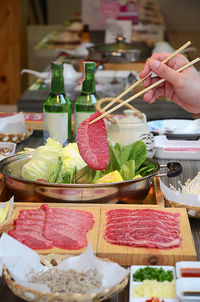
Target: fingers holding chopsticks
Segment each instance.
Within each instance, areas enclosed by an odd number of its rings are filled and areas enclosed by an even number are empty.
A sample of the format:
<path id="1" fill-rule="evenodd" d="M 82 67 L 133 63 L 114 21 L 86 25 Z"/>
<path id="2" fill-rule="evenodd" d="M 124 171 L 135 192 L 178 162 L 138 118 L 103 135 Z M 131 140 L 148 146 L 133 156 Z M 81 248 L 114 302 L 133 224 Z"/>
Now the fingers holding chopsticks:
<path id="1" fill-rule="evenodd" d="M 101 119 L 125 105 L 131 101 L 141 96 L 146 94 L 149 90 L 153 89 L 166 81 L 165 89 L 169 83 L 171 84 L 171 90 L 169 85 L 168 87 L 172 96 L 171 100 L 178 104 L 188 111 L 195 113 L 200 112 L 200 97 L 200 78 L 196 69 L 190 67 L 200 61 L 199 56 L 197 58 L 186 64 L 174 71 L 178 74 L 178 73 L 183 71 L 188 68 L 190 74 L 191 71 L 191 77 L 182 77 L 185 82 L 176 81 L 175 85 L 178 92 L 183 95 L 181 97 L 175 92 L 173 84 L 169 82 L 164 78 L 162 78 L 149 86 L 138 92 L 121 103 L 106 111 L 105 110 L 116 102 L 122 96 L 126 95 L 127 92 L 134 88 L 141 83 L 146 79 L 151 76 L 152 76 L 153 70 L 148 73 L 142 78 L 141 78 L 128 88 L 110 102 L 109 106 L 107 105 L 102 109 L 103 113 L 89 123 L 90 125 Z M 189 85 L 190 86 L 191 79 L 192 77 L 192 82 L 195 78 L 195 82 L 194 84 L 195 88 L 194 93 L 194 97 L 198 92 L 199 96 L 198 102 L 192 101 L 191 109 L 183 104 L 188 104 L 188 98 L 187 100 L 188 94 L 185 100 L 181 103 L 181 98 L 184 97 L 184 93 L 190 93 Z M 189 41 L 182 46 L 173 53 L 168 56 L 160 63 L 158 63 L 158 67 L 162 63 L 165 63 L 169 61 L 189 45 L 192 43 Z M 186 90 L 184 85 L 182 85 L 186 83 L 187 85 Z M 162 69 L 166 67 L 162 65 Z M 156 72 L 158 76 L 158 68 Z M 152 90 L 151 94 L 155 90 Z M 168 90 L 164 90 L 165 93 Z"/>
<path id="2" fill-rule="evenodd" d="M 167 62 L 165 63 L 161 61 L 164 61 L 169 55 L 169 53 L 155 53 L 147 60 L 143 69 L 140 74 L 140 77 L 143 78 L 151 71 L 158 75 L 161 78 L 163 78 L 168 81 L 173 83 L 176 79 L 177 75 L 176 70 L 183 66 L 189 62 L 183 55 L 178 54 Z M 151 79 L 152 81 L 152 76 L 144 80 L 145 87 L 146 87 L 152 84 Z M 187 70 L 184 72 L 188 72 L 188 68 Z M 190 67 L 193 68 L 195 67 Z"/>
<path id="3" fill-rule="evenodd" d="M 147 59 L 142 71 L 140 73 L 140 77 L 143 78 L 151 71 L 152 71 L 150 67 L 149 66 L 149 62 L 152 60 L 156 60 L 164 63 L 168 66 L 176 70 L 184 65 L 188 63 L 188 61 L 185 56 L 184 56 L 180 54 L 176 54 L 172 57 L 169 60 L 168 58 L 173 54 L 167 53 L 153 53 L 151 57 Z"/>
<path id="4" fill-rule="evenodd" d="M 152 72 L 158 76 L 153 77 L 149 77 L 144 80 L 144 86 L 148 87 L 153 84 L 161 78 L 167 80 L 162 83 L 146 92 L 143 97 L 146 102 L 152 103 L 160 96 L 165 96 L 186 110 L 190 112 L 196 113 L 200 113 L 200 77 L 195 67 L 191 66 L 187 68 L 181 72 L 177 72 L 178 69 L 183 66 L 189 62 L 183 55 L 177 54 L 166 63 L 162 63 L 163 60 L 169 56 L 169 54 L 153 54 L 151 58 L 148 59 L 143 69 L 140 74 L 140 78 L 145 78 L 148 73 Z"/>

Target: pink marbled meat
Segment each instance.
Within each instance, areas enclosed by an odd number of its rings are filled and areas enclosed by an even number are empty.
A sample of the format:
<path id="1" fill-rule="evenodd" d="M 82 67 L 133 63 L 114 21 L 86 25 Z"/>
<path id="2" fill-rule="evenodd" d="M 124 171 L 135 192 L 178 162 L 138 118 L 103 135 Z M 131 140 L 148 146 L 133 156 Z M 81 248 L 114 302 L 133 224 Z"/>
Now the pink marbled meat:
<path id="1" fill-rule="evenodd" d="M 107 218 L 106 229 L 104 235 L 105 240 L 112 244 L 129 246 L 136 247 L 154 248 L 165 249 L 171 249 L 175 247 L 179 247 L 181 244 L 180 230 L 179 223 L 179 213 L 171 213 L 159 210 L 147 209 L 143 210 L 143 209 L 132 210 L 126 209 L 115 209 L 107 212 L 106 214 Z"/>
<path id="2" fill-rule="evenodd" d="M 67 209 L 51 208 L 46 205 L 42 205 L 40 209 L 34 210 L 21 210 L 19 216 L 14 222 L 14 228 L 8 232 L 11 236 L 33 249 L 50 249 L 55 246 L 59 248 L 66 249 L 75 250 L 83 248 L 87 246 L 87 232 L 93 227 L 94 221 L 92 213 L 86 211 L 74 209 Z"/>
<path id="3" fill-rule="evenodd" d="M 80 154 L 84 160 L 92 169 L 97 170 L 105 170 L 109 162 L 109 143 L 107 139 L 107 135 L 106 126 L 103 118 L 92 124 L 88 124 L 94 119 L 102 114 L 101 112 L 97 112 L 92 115 L 86 120 L 81 123 L 77 131 L 77 143 Z"/>

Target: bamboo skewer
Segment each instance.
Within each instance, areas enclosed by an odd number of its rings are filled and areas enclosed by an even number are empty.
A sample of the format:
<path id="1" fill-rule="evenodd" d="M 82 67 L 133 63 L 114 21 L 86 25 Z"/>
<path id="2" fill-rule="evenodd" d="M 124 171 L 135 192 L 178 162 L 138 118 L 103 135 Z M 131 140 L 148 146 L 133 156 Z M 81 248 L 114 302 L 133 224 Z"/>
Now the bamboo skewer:
<path id="1" fill-rule="evenodd" d="M 109 103 L 103 108 L 100 110 L 103 112 L 111 106 L 117 101 L 120 99 L 126 94 L 141 83 L 153 73 L 151 70 L 144 78 L 138 80 L 124 91 L 116 97 Z M 179 53 L 191 44 L 191 42 L 189 41 L 182 46 L 166 58 L 162 61 L 162 63 L 166 63 L 168 61 L 177 54 Z"/>
<path id="2" fill-rule="evenodd" d="M 160 79 L 160 80 L 156 82 L 148 87 L 139 92 L 126 100 L 122 101 L 124 102 L 117 105 L 109 110 L 105 112 L 101 115 L 95 119 L 90 122 L 89 124 L 92 124 L 97 121 L 103 118 L 108 114 L 109 114 L 118 109 L 124 105 L 128 103 L 138 97 L 145 93 L 149 90 L 159 85 L 165 81 L 165 79 Z M 200 59 L 199 57 L 197 58 L 183 66 L 177 70 L 175 71 L 180 72 L 196 63 L 199 61 L 200 61 Z"/>

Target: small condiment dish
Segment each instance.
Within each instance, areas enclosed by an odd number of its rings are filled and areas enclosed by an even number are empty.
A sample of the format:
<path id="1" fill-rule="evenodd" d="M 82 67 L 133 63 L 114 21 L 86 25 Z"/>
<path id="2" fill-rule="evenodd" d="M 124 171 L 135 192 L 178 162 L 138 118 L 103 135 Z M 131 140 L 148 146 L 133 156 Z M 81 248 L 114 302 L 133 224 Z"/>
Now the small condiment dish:
<path id="1" fill-rule="evenodd" d="M 200 301 L 200 278 L 180 278 L 176 280 L 176 290 L 177 298 L 181 299 L 180 300 L 180 302 L 187 302 Z"/>
<path id="2" fill-rule="evenodd" d="M 196 278 L 194 277 L 199 278 L 199 291 L 200 289 L 200 261 L 181 261 L 176 263 L 176 274 L 177 278 Z M 199 300 L 200 302 L 200 298 L 199 296 Z"/>
<path id="3" fill-rule="evenodd" d="M 16 146 L 16 144 L 12 142 L 0 142 L 0 160 L 1 160 L 7 157 L 15 154 Z"/>

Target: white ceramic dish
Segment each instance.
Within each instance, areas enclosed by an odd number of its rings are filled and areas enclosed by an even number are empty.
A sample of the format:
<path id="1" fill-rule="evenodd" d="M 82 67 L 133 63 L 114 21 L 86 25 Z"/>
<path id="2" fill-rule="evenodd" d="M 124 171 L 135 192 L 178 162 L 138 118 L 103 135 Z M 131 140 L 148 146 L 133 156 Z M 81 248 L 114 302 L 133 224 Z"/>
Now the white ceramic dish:
<path id="1" fill-rule="evenodd" d="M 133 274 L 139 269 L 141 268 L 145 268 L 147 266 L 143 265 L 135 265 L 131 266 L 130 278 L 129 287 L 129 302 L 144 302 L 148 299 L 151 299 L 147 297 L 141 298 L 137 298 L 133 297 L 134 286 L 137 284 L 141 284 L 143 282 L 135 282 L 133 278 Z M 163 268 L 165 271 L 170 270 L 174 273 L 173 274 L 174 279 L 176 278 L 175 273 L 175 267 L 173 266 L 152 266 L 155 268 Z M 178 300 L 176 299 L 164 299 L 165 302 L 178 302 Z M 160 300 L 162 300 L 161 298 Z"/>
<path id="2" fill-rule="evenodd" d="M 0 149 L 2 148 L 6 148 L 10 149 L 10 152 L 8 154 L 4 155 L 1 154 L 1 151 L 0 154 L 0 160 L 1 160 L 7 157 L 15 154 L 16 146 L 16 144 L 12 142 L 0 142 Z"/>
<path id="3" fill-rule="evenodd" d="M 182 135 L 185 134 L 185 135 L 194 133 L 200 135 L 200 119 L 193 120 L 187 119 L 168 119 L 164 120 L 156 120 L 148 122 L 148 123 L 150 130 L 156 134 L 161 134 L 159 135 L 168 134 L 173 134 L 178 135 L 178 134 Z"/>
<path id="4" fill-rule="evenodd" d="M 170 140 L 164 135 L 159 135 L 154 137 L 155 149 L 155 155 L 153 155 L 157 158 L 164 159 L 182 159 L 195 160 L 199 160 L 200 158 L 200 139 L 196 140 Z"/>
<path id="5" fill-rule="evenodd" d="M 183 278 L 183 276 L 181 276 L 181 268 L 199 268 L 200 270 L 200 261 L 179 261 L 181 262 L 177 262 L 176 265 L 176 274 L 177 278 Z M 200 277 L 199 279 L 199 290 L 200 288 Z M 199 296 L 199 300 L 200 302 L 200 298 Z"/>
<path id="6" fill-rule="evenodd" d="M 198 296 L 188 296 L 184 295 L 184 292 L 200 292 L 200 278 L 181 278 L 176 280 L 176 290 L 177 296 L 181 302 L 195 302 L 200 301 L 200 294 Z"/>

